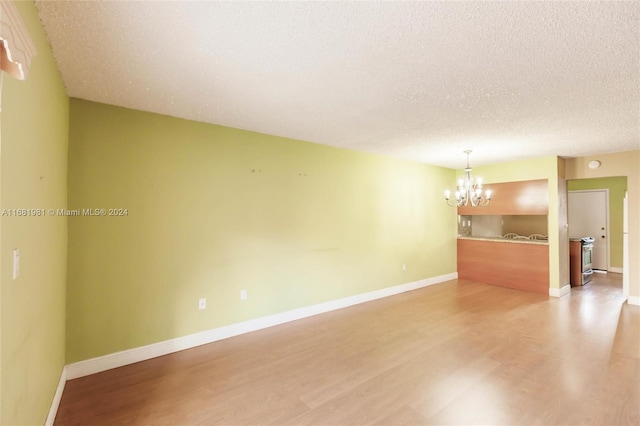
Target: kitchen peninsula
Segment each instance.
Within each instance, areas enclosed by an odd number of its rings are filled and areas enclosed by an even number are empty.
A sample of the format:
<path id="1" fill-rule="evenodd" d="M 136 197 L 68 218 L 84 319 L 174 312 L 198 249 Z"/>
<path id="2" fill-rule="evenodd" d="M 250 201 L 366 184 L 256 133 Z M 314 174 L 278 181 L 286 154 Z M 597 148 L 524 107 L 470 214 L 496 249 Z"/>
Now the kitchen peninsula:
<path id="1" fill-rule="evenodd" d="M 495 196 L 494 200 L 501 196 L 500 202 L 485 208 L 459 207 L 457 251 L 458 265 L 458 278 L 547 295 L 549 291 L 549 247 L 547 237 L 548 201 L 546 180 L 535 181 L 513 182 L 489 185 Z"/>
<path id="2" fill-rule="evenodd" d="M 458 273 L 459 279 L 465 279 L 520 290 L 544 294 L 548 294 L 549 284 L 549 249 L 547 241 L 502 238 L 464 237 L 459 237 L 457 242 L 458 258 Z"/>

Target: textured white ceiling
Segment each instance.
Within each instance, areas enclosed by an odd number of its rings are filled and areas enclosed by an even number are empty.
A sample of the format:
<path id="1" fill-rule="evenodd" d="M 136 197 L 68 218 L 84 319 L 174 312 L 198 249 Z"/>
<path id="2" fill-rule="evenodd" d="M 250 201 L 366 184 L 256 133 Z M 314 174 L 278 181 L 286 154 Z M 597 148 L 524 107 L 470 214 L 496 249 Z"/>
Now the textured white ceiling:
<path id="1" fill-rule="evenodd" d="M 464 149 L 473 149 L 472 166 L 550 155 L 577 156 L 640 149 L 640 3 L 636 2 L 258 2 L 40 1 L 36 2 L 70 96 L 157 113 L 456 168 L 464 166 Z"/>

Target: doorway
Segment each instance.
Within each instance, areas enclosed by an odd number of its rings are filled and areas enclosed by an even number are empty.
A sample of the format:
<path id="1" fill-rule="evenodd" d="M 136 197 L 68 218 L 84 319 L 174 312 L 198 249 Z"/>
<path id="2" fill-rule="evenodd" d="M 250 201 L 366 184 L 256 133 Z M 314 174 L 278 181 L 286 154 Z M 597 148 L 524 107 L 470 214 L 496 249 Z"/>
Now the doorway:
<path id="1" fill-rule="evenodd" d="M 584 192 L 596 190 L 606 190 L 608 194 L 608 227 L 605 228 L 609 231 L 606 235 L 608 244 L 608 265 L 607 272 L 623 273 L 624 231 L 624 200 L 627 193 L 627 176 L 592 178 L 569 180 L 567 184 L 568 193 Z M 569 204 L 569 198 L 573 198 L 573 195 L 568 195 L 568 213 L 569 235 L 573 238 L 576 225 L 576 215 L 584 214 L 589 215 L 592 209 L 588 206 L 577 210 Z M 596 232 L 591 236 L 598 240 L 602 241 L 601 234 Z M 583 237 L 588 235 L 577 235 L 577 237 Z M 595 231 L 602 231 L 600 228 Z"/>
<path id="2" fill-rule="evenodd" d="M 568 196 L 568 211 L 569 237 L 572 239 L 586 237 L 594 237 L 592 264 L 593 269 L 607 271 L 609 268 L 609 193 L 608 189 L 599 189 L 597 190 L 585 190 L 569 191 Z"/>

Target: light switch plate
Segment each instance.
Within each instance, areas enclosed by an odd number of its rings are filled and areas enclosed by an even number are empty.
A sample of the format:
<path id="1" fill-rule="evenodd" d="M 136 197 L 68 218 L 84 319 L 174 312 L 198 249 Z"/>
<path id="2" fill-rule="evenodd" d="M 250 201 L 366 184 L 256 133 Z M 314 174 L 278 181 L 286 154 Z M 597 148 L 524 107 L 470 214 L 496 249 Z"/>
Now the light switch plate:
<path id="1" fill-rule="evenodd" d="M 15 248 L 17 249 L 13 249 L 13 271 L 12 275 L 14 281 L 15 280 L 19 277 L 20 271 L 20 256 L 19 249 Z"/>

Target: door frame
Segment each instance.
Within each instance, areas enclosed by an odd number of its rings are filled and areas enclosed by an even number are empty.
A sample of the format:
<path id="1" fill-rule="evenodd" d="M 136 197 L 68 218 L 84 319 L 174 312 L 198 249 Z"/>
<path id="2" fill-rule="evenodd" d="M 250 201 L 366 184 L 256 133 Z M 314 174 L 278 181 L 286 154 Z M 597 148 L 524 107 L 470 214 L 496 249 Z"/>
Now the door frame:
<path id="1" fill-rule="evenodd" d="M 606 271 L 608 272 L 610 268 L 610 216 L 609 193 L 609 188 L 604 188 L 602 189 L 576 190 L 572 190 L 568 191 L 568 194 L 575 193 L 586 193 L 603 192 L 605 196 L 605 218 L 606 228 L 605 237 L 606 243 L 605 247 L 606 257 Z M 598 236 L 594 236 L 597 241 Z M 571 223 L 568 224 L 571 226 Z M 568 205 L 568 198 L 567 203 Z"/>

